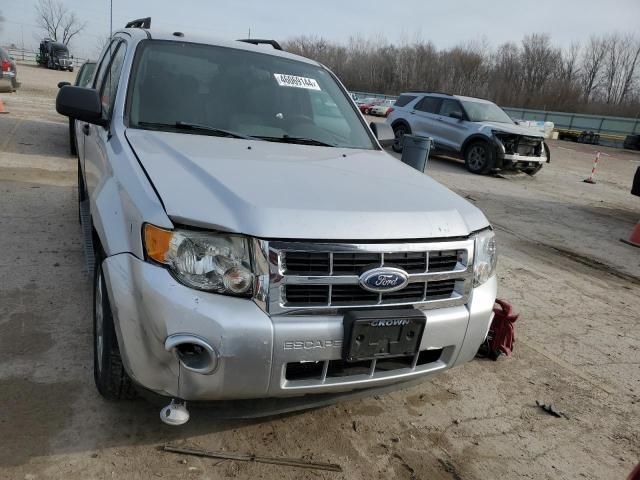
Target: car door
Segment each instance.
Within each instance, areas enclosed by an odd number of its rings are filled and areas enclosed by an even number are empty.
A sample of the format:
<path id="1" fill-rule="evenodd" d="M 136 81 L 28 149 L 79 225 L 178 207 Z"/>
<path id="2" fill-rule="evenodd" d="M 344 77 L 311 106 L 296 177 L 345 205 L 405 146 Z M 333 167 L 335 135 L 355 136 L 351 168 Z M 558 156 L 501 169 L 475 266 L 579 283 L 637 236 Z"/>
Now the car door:
<path id="1" fill-rule="evenodd" d="M 126 52 L 126 42 L 122 40 L 114 40 L 111 50 L 106 52 L 94 80 L 94 86 L 99 92 L 102 105 L 102 114 L 107 123 L 106 127 L 92 124 L 84 124 L 81 134 L 85 136 L 84 155 L 85 184 L 92 203 L 96 188 L 100 181 L 105 175 L 109 175 L 111 170 L 106 152 L 106 147 L 110 137 L 110 124 L 112 112 Z"/>
<path id="2" fill-rule="evenodd" d="M 436 127 L 437 119 L 437 113 L 439 110 L 442 99 L 437 97 L 427 96 L 420 100 L 410 112 L 410 120 L 412 131 L 414 134 L 433 138 L 434 144 L 441 144 Z"/>
<path id="3" fill-rule="evenodd" d="M 464 141 L 467 135 L 468 123 L 465 119 L 464 111 L 460 102 L 455 99 L 442 99 L 441 105 L 433 127 L 439 140 L 440 148 L 459 152 Z"/>

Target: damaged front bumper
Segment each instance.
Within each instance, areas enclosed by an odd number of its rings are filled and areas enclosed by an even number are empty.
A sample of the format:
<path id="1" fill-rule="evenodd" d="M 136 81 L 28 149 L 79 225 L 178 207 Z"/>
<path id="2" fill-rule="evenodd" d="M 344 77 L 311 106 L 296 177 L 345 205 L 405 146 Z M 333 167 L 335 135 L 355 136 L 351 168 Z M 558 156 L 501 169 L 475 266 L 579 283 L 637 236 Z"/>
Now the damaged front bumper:
<path id="1" fill-rule="evenodd" d="M 133 380 L 143 388 L 164 396 L 177 397 L 190 401 L 209 401 L 303 396 L 309 394 L 341 396 L 350 391 L 378 388 L 419 379 L 470 360 L 474 357 L 488 330 L 497 288 L 496 276 L 473 290 L 466 305 L 423 311 L 427 319 L 418 358 L 408 363 L 389 361 L 384 369 L 367 371 L 342 369 L 343 315 L 268 315 L 252 300 L 208 293 L 190 289 L 177 282 L 166 269 L 143 261 L 130 254 L 119 254 L 106 258 L 103 267 L 121 353 L 126 370 Z M 199 372 L 184 369 L 170 346 L 180 336 L 198 338 L 211 347 L 216 357 L 216 367 Z M 322 376 L 305 375 L 319 365 Z"/>
<path id="2" fill-rule="evenodd" d="M 526 136 L 515 134 L 509 134 L 501 132 L 493 132 L 493 142 L 496 148 L 496 167 L 508 169 L 525 169 L 535 167 L 544 163 L 550 163 L 550 157 L 542 137 L 530 136 Z"/>

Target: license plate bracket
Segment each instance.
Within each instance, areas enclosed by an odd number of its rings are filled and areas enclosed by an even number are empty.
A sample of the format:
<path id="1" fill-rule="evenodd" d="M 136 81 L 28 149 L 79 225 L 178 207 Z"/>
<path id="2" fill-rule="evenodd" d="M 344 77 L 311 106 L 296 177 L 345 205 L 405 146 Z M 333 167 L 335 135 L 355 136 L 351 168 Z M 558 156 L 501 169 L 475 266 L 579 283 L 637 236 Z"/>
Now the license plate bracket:
<path id="1" fill-rule="evenodd" d="M 346 313 L 343 320 L 345 339 L 343 351 L 343 358 L 349 362 L 414 355 L 418 352 L 426 322 L 426 317 L 422 312 L 414 309 L 398 309 L 396 310 L 370 311 L 354 311 Z"/>

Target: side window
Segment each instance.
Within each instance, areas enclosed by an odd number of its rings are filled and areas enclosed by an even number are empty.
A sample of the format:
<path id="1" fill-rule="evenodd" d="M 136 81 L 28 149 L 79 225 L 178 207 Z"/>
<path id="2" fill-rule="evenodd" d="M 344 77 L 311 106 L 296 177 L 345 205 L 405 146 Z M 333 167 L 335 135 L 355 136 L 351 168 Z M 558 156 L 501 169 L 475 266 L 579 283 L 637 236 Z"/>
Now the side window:
<path id="1" fill-rule="evenodd" d="M 440 109 L 440 114 L 443 116 L 451 116 L 452 113 L 455 113 L 462 117 L 463 115 L 461 104 L 455 100 L 446 99 L 442 101 L 442 105 Z"/>
<path id="2" fill-rule="evenodd" d="M 439 112 L 441 103 L 443 99 L 435 97 L 424 97 L 415 107 L 416 110 L 434 114 Z"/>
<path id="3" fill-rule="evenodd" d="M 417 96 L 407 95 L 400 95 L 400 96 L 396 101 L 394 106 L 397 107 L 403 107 L 413 101 L 416 97 Z"/>
<path id="4" fill-rule="evenodd" d="M 98 69 L 94 77 L 93 82 L 93 88 L 98 88 L 102 81 L 102 79 L 107 68 L 118 44 L 119 40 L 113 40 L 104 50 L 98 64 Z"/>
<path id="5" fill-rule="evenodd" d="M 123 66 L 126 48 L 125 43 L 122 41 L 113 55 L 111 63 L 105 73 L 100 90 L 100 96 L 102 103 L 103 115 L 107 118 L 111 117 L 113 107 L 119 81 Z"/>

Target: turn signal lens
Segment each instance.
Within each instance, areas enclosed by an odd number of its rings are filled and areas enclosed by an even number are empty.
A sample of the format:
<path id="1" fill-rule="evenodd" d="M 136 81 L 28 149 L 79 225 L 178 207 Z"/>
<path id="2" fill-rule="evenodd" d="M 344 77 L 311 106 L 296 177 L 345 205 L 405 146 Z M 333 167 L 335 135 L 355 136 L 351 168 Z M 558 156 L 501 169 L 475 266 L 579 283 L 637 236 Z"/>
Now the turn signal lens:
<path id="1" fill-rule="evenodd" d="M 167 263 L 167 254 L 173 234 L 173 232 L 168 230 L 163 229 L 147 223 L 144 227 L 144 245 L 148 256 L 159 263 Z"/>

